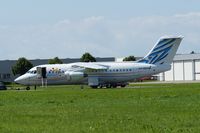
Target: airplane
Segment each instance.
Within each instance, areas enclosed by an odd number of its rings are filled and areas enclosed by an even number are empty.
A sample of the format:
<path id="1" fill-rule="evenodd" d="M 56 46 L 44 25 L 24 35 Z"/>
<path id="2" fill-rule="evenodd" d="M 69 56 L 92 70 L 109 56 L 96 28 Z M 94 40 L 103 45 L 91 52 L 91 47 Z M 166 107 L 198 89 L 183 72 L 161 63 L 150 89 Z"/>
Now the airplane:
<path id="1" fill-rule="evenodd" d="M 88 84 L 90 87 L 95 88 L 99 87 L 100 88 L 104 87 L 109 88 L 113 87 L 114 88 L 119 86 L 124 87 L 130 82 L 136 79 L 153 75 L 170 70 L 171 68 L 171 64 L 179 46 L 184 36 L 162 36 L 157 42 L 147 55 L 143 58 L 137 61 L 129 62 L 81 62 L 66 64 L 48 64 L 36 66 L 30 69 L 28 72 L 14 80 L 17 83 L 28 86 L 27 87 L 29 90 L 31 85 L 41 85 L 41 83 L 44 83 L 44 78 L 49 85 L 53 85 L 82 84 Z"/>

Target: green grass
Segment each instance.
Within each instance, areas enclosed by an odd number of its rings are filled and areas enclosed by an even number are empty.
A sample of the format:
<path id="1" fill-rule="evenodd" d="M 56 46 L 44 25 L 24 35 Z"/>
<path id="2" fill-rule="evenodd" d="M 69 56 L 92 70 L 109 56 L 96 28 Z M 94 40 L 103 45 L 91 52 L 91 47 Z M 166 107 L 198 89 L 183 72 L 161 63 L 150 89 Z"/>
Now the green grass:
<path id="1" fill-rule="evenodd" d="M 21 90 L 20 91 L 14 90 L 0 91 L 0 133 L 94 133 L 124 133 L 128 132 L 133 133 L 179 133 L 189 133 L 187 132 L 196 133 L 200 131 L 200 84 L 146 84 L 144 85 L 132 85 L 124 89 L 90 89 L 85 86 L 84 89 L 80 89 L 80 86 L 51 86 L 47 88 L 39 88 L 35 91 L 33 90 L 29 91 Z"/>

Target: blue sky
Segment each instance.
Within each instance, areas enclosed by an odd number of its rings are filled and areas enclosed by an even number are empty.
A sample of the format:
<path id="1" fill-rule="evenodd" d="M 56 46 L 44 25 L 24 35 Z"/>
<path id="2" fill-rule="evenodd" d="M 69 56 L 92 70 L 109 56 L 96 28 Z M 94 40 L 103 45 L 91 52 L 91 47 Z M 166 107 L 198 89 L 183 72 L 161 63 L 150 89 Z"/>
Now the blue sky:
<path id="1" fill-rule="evenodd" d="M 137 0 L 139 1 L 131 0 L 81 0 L 29 0 L 0 0 L 0 59 L 17 59 L 20 57 L 27 57 L 28 59 L 41 58 L 52 58 L 56 56 L 63 58 L 80 57 L 85 52 L 91 52 L 94 56 L 103 57 L 109 56 L 122 57 L 131 55 L 140 56 L 144 56 L 154 44 L 161 35 L 181 35 L 185 36 L 184 40 L 178 52 L 181 53 L 188 53 L 192 51 L 200 52 L 200 47 L 199 43 L 200 39 L 200 0 L 170 0 L 166 1 L 158 0 Z"/>
<path id="2" fill-rule="evenodd" d="M 128 19 L 132 17 L 138 16 L 167 15 L 172 15 L 178 13 L 183 13 L 199 11 L 199 7 L 200 1 L 196 0 L 170 0 L 166 1 L 160 0 L 148 0 L 150 1 L 142 0 L 137 1 L 133 0 L 98 0 L 100 1 L 94 0 L 36 0 L 16 0 L 18 1 L 10 0 L 0 0 L 0 15 L 2 19 L 1 23 L 6 24 L 30 24 L 51 23 L 59 21 L 63 19 L 79 19 L 92 16 L 104 16 L 111 19 Z"/>

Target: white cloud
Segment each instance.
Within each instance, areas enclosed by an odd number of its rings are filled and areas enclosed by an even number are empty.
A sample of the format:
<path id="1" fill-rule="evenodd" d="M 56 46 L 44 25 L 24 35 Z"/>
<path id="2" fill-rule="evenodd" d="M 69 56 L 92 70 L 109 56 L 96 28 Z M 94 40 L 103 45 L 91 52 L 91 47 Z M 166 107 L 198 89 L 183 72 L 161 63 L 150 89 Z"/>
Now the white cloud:
<path id="1" fill-rule="evenodd" d="M 90 22 L 94 23 L 92 22 L 98 22 L 104 20 L 104 17 L 102 16 L 94 16 L 86 18 L 84 20 L 85 23 L 92 23 Z"/>
<path id="2" fill-rule="evenodd" d="M 62 27 L 65 26 L 63 27 L 70 25 L 71 23 L 71 21 L 67 19 L 61 21 L 56 24 L 55 23 L 55 27 Z"/>
<path id="3" fill-rule="evenodd" d="M 178 14 L 174 15 L 175 17 L 182 18 L 187 18 L 200 17 L 200 12 L 189 12 L 191 13 L 182 14 Z"/>
<path id="4" fill-rule="evenodd" d="M 184 40 L 180 48 L 179 53 L 188 53 L 193 50 L 199 53 L 200 49 L 199 41 L 200 43 L 200 12 L 191 12 L 193 13 L 177 14 L 170 16 L 157 16 L 137 17 L 131 18 L 128 20 L 113 20 L 107 19 L 102 16 L 94 16 L 77 20 L 71 20 L 67 19 L 59 21 L 55 24 L 24 26 L 14 26 L 0 25 L 0 47 L 1 45 L 0 55 L 1 59 L 16 59 L 22 56 L 29 58 L 49 58 L 57 56 L 64 58 L 71 57 L 80 57 L 85 52 L 91 52 L 95 56 L 117 56 L 117 57 L 130 55 L 143 56 L 153 45 L 160 36 L 168 34 L 177 35 L 181 34 L 181 35 L 185 36 Z"/>

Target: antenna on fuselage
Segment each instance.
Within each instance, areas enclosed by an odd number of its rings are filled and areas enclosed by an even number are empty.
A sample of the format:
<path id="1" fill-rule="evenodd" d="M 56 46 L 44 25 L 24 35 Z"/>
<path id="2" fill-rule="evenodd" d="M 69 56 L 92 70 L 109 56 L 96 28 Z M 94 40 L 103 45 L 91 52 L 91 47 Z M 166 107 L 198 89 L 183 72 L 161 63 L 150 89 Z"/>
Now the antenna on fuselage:
<path id="1" fill-rule="evenodd" d="M 37 67 L 37 77 L 42 80 L 41 81 L 42 87 L 44 87 L 44 80 L 45 82 L 45 87 L 47 87 L 47 79 L 46 72 L 47 74 L 46 69 L 46 67 Z"/>

